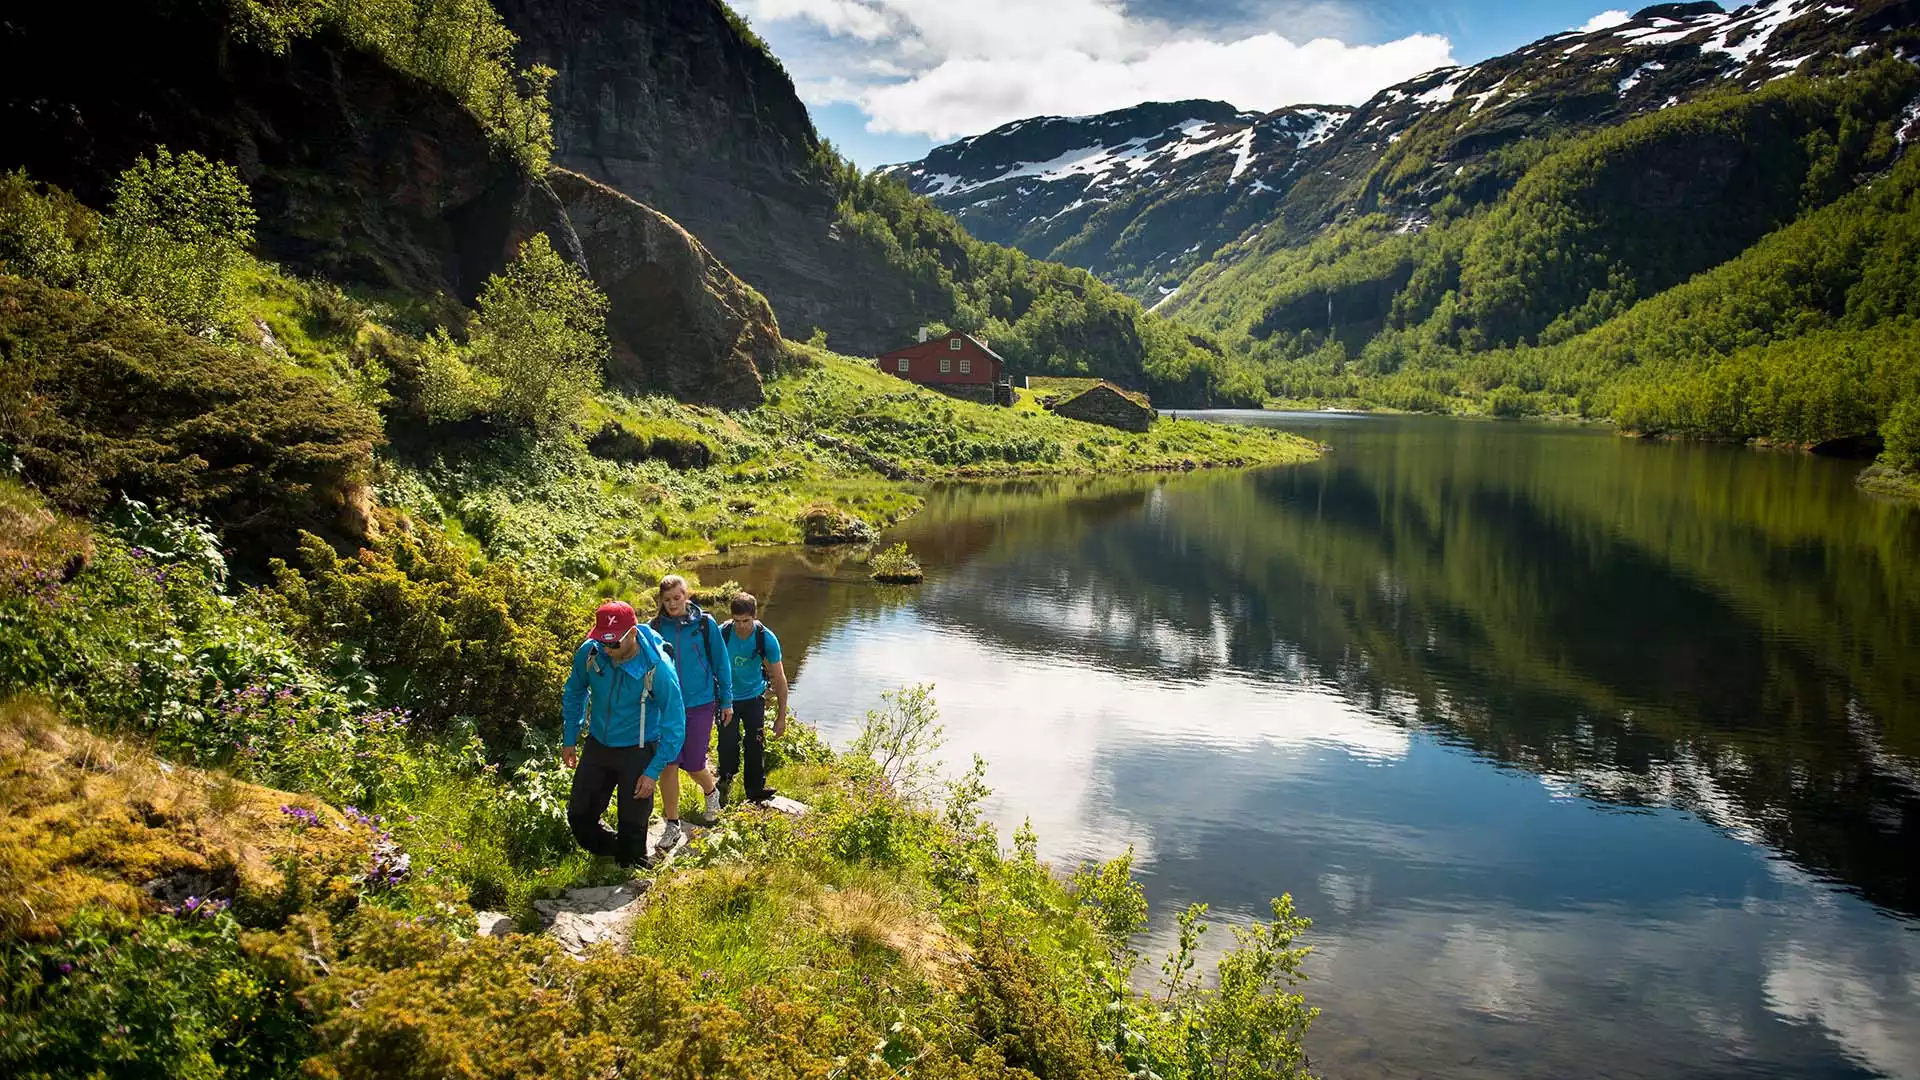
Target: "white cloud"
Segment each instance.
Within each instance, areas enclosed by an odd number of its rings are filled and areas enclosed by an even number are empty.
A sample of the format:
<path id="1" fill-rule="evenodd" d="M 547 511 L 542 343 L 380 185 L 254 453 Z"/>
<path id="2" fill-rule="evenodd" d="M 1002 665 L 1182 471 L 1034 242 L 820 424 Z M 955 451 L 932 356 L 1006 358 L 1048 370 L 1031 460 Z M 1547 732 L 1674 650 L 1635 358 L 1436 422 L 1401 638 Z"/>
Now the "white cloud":
<path id="1" fill-rule="evenodd" d="M 833 34 L 850 36 L 865 41 L 877 40 L 889 32 L 890 24 L 884 13 L 855 0 L 754 0 L 747 8 L 755 18 L 773 21 L 788 19 L 807 19 Z"/>
<path id="2" fill-rule="evenodd" d="M 1631 15 L 1625 10 L 1608 10 L 1594 16 L 1581 26 L 1576 28 L 1577 32 L 1590 34 L 1622 24 L 1631 20 Z"/>
<path id="3" fill-rule="evenodd" d="M 1378 45 L 1353 46 L 1327 36 L 1301 42 L 1269 30 L 1236 36 L 1189 31 L 1130 13 L 1120 0 L 976 0 L 960 5 L 947 0 L 748 0 L 744 8 L 755 23 L 801 23 L 819 48 L 786 57 L 810 102 L 854 101 L 868 113 L 870 130 L 951 139 L 1032 115 L 1095 113 L 1152 100 L 1211 98 L 1262 111 L 1299 103 L 1357 104 L 1385 86 L 1453 62 L 1446 38 L 1421 34 Z"/>

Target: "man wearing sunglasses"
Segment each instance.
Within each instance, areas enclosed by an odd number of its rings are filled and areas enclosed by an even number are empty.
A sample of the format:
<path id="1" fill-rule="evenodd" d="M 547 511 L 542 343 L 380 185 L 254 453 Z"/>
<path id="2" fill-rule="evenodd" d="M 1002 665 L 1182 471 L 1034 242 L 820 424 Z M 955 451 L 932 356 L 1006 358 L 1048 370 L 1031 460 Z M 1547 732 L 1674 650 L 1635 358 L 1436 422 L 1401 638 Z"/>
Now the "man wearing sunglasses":
<path id="1" fill-rule="evenodd" d="M 679 757 L 685 736 L 685 709 L 675 664 L 663 656 L 660 636 L 639 622 L 631 605 L 612 600 L 599 606 L 592 635 L 576 651 L 563 696 L 563 763 L 575 772 L 568 805 L 568 823 L 580 847 L 594 854 L 614 857 L 625 867 L 647 867 L 646 838 L 655 788 L 663 769 Z M 611 798 L 617 806 L 617 833 L 610 832 L 599 822 Z M 578 747 L 584 720 L 584 747 Z"/>

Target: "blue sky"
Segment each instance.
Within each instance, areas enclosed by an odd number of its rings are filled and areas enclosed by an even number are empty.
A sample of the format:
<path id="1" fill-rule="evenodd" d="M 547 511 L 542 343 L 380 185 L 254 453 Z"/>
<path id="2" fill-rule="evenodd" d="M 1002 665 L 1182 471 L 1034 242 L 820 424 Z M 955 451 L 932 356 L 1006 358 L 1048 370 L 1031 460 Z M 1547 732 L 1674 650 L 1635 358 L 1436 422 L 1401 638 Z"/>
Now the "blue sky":
<path id="1" fill-rule="evenodd" d="M 794 0 L 733 0 L 786 65 L 823 134 L 864 167 L 917 158 L 935 145 L 1029 115 L 1092 113 L 1152 100 L 1206 97 L 1264 110 L 1297 103 L 1358 103 L 1379 89 L 1446 63 L 1471 63 L 1584 23 L 1619 5 L 1597 0 L 1543 0 L 1522 4 L 1469 0 Z"/>

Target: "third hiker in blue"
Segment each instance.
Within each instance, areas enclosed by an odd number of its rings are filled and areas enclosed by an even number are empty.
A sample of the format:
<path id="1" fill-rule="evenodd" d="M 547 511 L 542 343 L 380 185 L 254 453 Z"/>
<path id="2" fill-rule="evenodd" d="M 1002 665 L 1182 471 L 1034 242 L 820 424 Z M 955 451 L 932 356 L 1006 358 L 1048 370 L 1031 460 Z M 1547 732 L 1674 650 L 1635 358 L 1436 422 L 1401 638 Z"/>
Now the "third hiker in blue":
<path id="1" fill-rule="evenodd" d="M 788 681 L 784 670 L 780 643 L 771 630 L 757 620 L 757 599 L 742 591 L 731 601 L 732 620 L 727 624 L 724 636 L 731 662 L 735 704 L 735 721 L 719 728 L 719 786 L 724 804 L 729 795 L 733 777 L 739 774 L 744 742 L 746 798 L 761 803 L 772 798 L 776 792 L 767 786 L 764 759 L 766 694 L 770 686 L 775 696 L 774 736 L 784 736 L 787 722 Z"/>

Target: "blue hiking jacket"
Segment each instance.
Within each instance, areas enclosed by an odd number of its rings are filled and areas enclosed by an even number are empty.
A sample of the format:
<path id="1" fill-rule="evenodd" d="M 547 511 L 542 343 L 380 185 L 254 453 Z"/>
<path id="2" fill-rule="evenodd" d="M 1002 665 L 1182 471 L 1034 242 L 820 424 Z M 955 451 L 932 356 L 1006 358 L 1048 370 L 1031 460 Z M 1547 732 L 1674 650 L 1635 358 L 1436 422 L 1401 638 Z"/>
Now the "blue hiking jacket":
<path id="1" fill-rule="evenodd" d="M 639 652 L 624 664 L 613 664 L 600 643 L 588 639 L 576 651 L 562 697 L 563 746 L 574 747 L 584 719 L 593 738 L 608 747 L 630 747 L 652 742 L 657 747 L 644 774 L 657 780 L 667 764 L 678 759 L 685 737 L 685 705 L 675 665 L 665 661 L 659 636 L 643 624 L 638 629 Z M 650 694 L 646 693 L 646 675 L 651 669 L 653 676 Z"/>
<path id="2" fill-rule="evenodd" d="M 667 644 L 672 645 L 682 696 L 686 707 L 691 708 L 714 702 L 717 710 L 732 708 L 734 698 L 731 679 L 731 666 L 722 637 L 724 629 L 695 604 L 689 602 L 686 615 L 678 619 L 659 614 L 649 624 Z"/>

